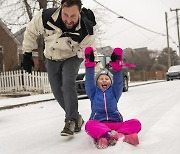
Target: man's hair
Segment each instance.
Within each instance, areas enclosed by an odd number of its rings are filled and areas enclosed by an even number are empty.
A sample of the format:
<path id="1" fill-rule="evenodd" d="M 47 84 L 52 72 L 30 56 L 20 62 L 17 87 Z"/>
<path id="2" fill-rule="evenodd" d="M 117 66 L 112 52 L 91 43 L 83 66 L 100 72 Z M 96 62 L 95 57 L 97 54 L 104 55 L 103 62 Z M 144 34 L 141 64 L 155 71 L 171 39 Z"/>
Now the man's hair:
<path id="1" fill-rule="evenodd" d="M 81 10 L 82 4 L 81 0 L 62 0 L 61 3 L 62 8 L 65 7 L 70 7 L 74 5 L 77 5 L 79 9 L 80 10 Z"/>

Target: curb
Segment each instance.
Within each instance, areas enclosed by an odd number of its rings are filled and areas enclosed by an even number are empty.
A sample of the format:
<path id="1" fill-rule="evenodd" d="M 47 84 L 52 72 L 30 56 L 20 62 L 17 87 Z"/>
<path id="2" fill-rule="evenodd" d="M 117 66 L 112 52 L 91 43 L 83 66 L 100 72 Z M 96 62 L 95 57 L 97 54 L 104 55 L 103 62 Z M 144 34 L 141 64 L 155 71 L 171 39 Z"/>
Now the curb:
<path id="1" fill-rule="evenodd" d="M 140 86 L 144 85 L 157 83 L 162 82 L 166 82 L 166 80 L 162 80 L 158 81 L 154 81 L 145 83 L 143 83 L 133 85 L 129 85 L 129 87 L 133 87 Z"/>
<path id="2" fill-rule="evenodd" d="M 41 103 L 47 101 L 45 102 L 54 100 L 56 99 L 46 99 L 47 100 L 32 101 L 34 102 L 23 103 L 15 105 L 11 105 L 0 107 L 0 111 L 8 109 L 11 109 L 20 107 L 27 106 L 31 104 L 36 104 Z"/>
<path id="3" fill-rule="evenodd" d="M 33 104 L 35 104 L 51 101 L 56 99 L 54 98 L 50 98 L 52 99 L 47 99 L 36 101 L 35 101 L 24 103 L 13 105 L 9 105 L 1 107 L 0 106 L 0 111 L 10 109 L 21 107 L 26 106 Z M 133 85 L 129 85 L 129 87 L 133 87 L 140 86 L 144 85 L 157 83 L 162 82 L 166 82 L 166 80 L 162 80 L 160 81 L 156 81 L 144 83 L 141 83 Z M 87 95 L 81 95 L 83 96 L 79 95 L 78 98 L 78 100 L 85 98 L 87 98 Z"/>

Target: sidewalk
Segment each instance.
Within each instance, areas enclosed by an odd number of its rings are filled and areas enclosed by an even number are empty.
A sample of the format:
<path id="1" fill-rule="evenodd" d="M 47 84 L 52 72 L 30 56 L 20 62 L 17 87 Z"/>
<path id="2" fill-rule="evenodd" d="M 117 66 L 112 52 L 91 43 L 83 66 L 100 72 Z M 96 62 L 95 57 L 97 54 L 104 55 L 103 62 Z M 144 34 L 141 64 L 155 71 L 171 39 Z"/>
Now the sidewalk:
<path id="1" fill-rule="evenodd" d="M 54 97 L 52 93 L 48 94 L 41 94 L 29 96 L 20 97 L 16 98 L 4 98 L 0 100 L 0 110 L 13 108 L 14 107 L 18 107 L 24 105 L 26 105 L 34 103 L 34 104 L 37 103 L 41 102 L 46 101 L 54 100 Z"/>
<path id="2" fill-rule="evenodd" d="M 166 80 L 152 80 L 148 81 L 141 81 L 131 82 L 129 83 L 129 87 L 140 86 L 150 84 L 161 82 L 166 82 Z"/>
<path id="3" fill-rule="evenodd" d="M 25 106 L 25 105 L 34 104 L 46 101 L 56 100 L 55 99 L 52 93 L 49 94 L 40 94 L 28 96 L 12 98 L 6 97 L 2 97 L 2 100 L 0 97 L 0 110 L 9 109 L 16 107 Z M 129 83 L 129 87 L 132 87 L 144 85 L 155 83 L 161 82 L 165 82 L 165 80 L 154 80 L 152 81 L 147 81 L 133 82 Z M 87 95 L 82 95 L 84 96 L 78 96 L 78 98 L 82 98 L 86 96 Z"/>

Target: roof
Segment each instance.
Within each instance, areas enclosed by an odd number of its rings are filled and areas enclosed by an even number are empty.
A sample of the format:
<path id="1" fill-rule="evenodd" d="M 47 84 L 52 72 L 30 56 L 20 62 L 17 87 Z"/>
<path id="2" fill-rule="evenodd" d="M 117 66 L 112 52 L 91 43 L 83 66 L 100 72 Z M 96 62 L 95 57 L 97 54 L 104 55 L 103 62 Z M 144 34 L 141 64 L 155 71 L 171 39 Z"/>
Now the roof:
<path id="1" fill-rule="evenodd" d="M 6 32 L 14 41 L 17 45 L 19 45 L 19 41 L 16 39 L 14 35 L 5 24 L 0 18 L 0 25 Z"/>
<path id="2" fill-rule="evenodd" d="M 26 27 L 25 27 L 21 29 L 14 34 L 16 38 L 19 42 L 21 45 L 24 39 L 24 33 L 26 29 Z"/>

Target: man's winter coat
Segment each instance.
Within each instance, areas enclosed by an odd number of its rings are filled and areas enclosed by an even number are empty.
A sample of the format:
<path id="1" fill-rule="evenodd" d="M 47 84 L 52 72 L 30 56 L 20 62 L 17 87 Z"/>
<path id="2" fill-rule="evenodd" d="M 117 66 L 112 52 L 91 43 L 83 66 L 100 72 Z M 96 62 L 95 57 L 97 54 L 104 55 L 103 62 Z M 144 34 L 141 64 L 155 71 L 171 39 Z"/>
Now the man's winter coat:
<path id="1" fill-rule="evenodd" d="M 53 8 L 45 10 L 40 10 L 37 14 L 29 23 L 26 28 L 23 44 L 23 51 L 26 52 L 32 52 L 33 49 L 37 48 L 37 38 L 39 35 L 43 35 L 45 43 L 45 47 L 44 52 L 45 57 L 52 60 L 64 60 L 66 59 L 77 55 L 79 58 L 83 58 L 83 54 L 84 48 L 88 46 L 93 46 L 91 47 L 95 48 L 95 39 L 93 31 L 93 26 L 97 25 L 96 24 L 94 15 L 92 11 L 88 9 L 84 8 L 82 8 L 81 14 L 79 20 L 79 22 L 76 28 L 68 31 L 65 27 L 62 21 L 61 16 L 61 8 Z"/>
<path id="2" fill-rule="evenodd" d="M 115 72 L 113 72 L 113 82 L 111 86 L 106 90 L 103 92 L 101 89 L 100 90 L 96 84 L 96 82 L 94 76 L 94 68 L 86 68 L 86 79 L 85 84 L 86 92 L 91 102 L 91 113 L 90 120 L 107 121 L 123 122 L 123 118 L 122 116 L 118 110 L 117 104 L 122 93 L 123 87 L 122 71 Z"/>

